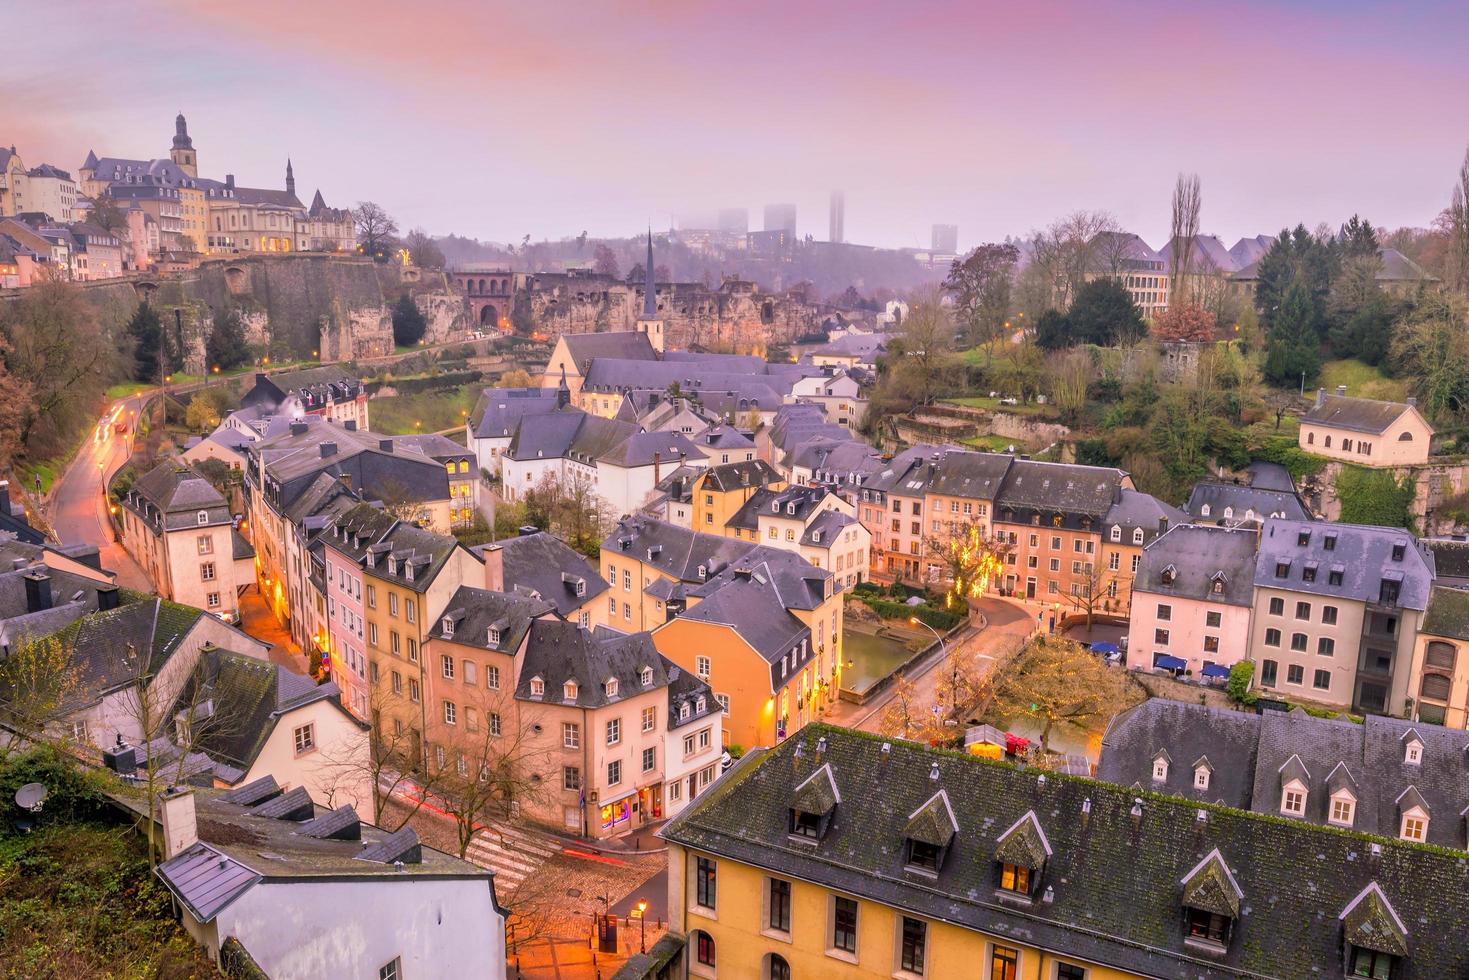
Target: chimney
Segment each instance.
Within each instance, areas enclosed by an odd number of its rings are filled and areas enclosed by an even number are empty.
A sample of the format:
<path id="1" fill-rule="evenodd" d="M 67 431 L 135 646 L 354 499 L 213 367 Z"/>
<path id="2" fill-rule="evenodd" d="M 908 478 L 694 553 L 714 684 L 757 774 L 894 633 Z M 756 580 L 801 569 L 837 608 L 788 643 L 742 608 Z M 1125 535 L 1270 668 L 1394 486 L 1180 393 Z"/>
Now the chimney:
<path id="1" fill-rule="evenodd" d="M 0 480 L 0 513 L 7 515 L 13 515 L 10 501 L 9 486 L 9 480 Z"/>
<path id="2" fill-rule="evenodd" d="M 37 571 L 24 575 L 27 612 L 37 612 L 52 608 L 52 593 L 50 577 L 45 572 Z"/>
<path id="3" fill-rule="evenodd" d="M 354 419 L 349 419 L 344 422 L 344 428 L 348 431 L 357 431 L 357 421 Z"/>
<path id="4" fill-rule="evenodd" d="M 517 536 L 527 536 L 540 533 L 540 528 L 535 525 L 527 524 L 529 525 L 523 525 L 518 528 Z"/>
<path id="5" fill-rule="evenodd" d="M 379 442 L 379 448 L 382 452 L 393 453 L 393 444 L 391 439 L 381 439 Z"/>
<path id="6" fill-rule="evenodd" d="M 1417 403 L 1417 398 L 1414 396 L 1409 396 L 1406 400 L 1406 404 L 1410 407 L 1416 407 Z M 0 492 L 4 492 L 5 484 L 0 480 Z"/>
<path id="7" fill-rule="evenodd" d="M 320 453 L 322 458 L 328 458 L 335 455 L 337 451 L 337 444 L 334 442 L 325 442 L 320 445 Z"/>
<path id="8" fill-rule="evenodd" d="M 97 595 L 98 611 L 104 611 L 116 609 L 119 603 L 119 588 L 115 585 L 104 585 L 97 588 Z"/>
<path id="9" fill-rule="evenodd" d="M 304 435 L 307 431 L 308 427 L 307 423 L 303 421 L 293 421 L 290 425 L 290 434 L 294 436 Z"/>
<path id="10" fill-rule="evenodd" d="M 484 586 L 488 591 L 503 592 L 504 588 L 503 548 L 497 544 L 490 544 L 483 549 L 482 554 L 484 562 Z"/>
<path id="11" fill-rule="evenodd" d="M 1317 393 L 1315 403 L 1315 407 L 1320 407 L 1323 405 L 1326 392 L 1324 387 L 1319 387 Z"/>
<path id="12" fill-rule="evenodd" d="M 1345 397 L 1347 393 L 1347 385 L 1338 385 L 1336 393 L 1338 397 Z"/>
<path id="13" fill-rule="evenodd" d="M 194 790 L 186 788 L 170 787 L 161 798 L 160 811 L 163 833 L 164 860 L 169 860 L 196 844 L 198 840 Z"/>
<path id="14" fill-rule="evenodd" d="M 105 767 L 121 776 L 129 776 L 136 772 L 136 753 L 133 747 L 129 746 L 119 733 L 115 744 L 111 749 L 102 751 L 102 759 Z"/>
<path id="15" fill-rule="evenodd" d="M 660 482 L 661 464 L 661 454 L 658 450 L 653 452 L 653 461 L 654 471 L 653 475 L 655 487 Z"/>
<path id="16" fill-rule="evenodd" d="M 226 174 L 224 183 L 227 189 L 233 190 L 235 187 L 235 175 L 231 174 Z"/>

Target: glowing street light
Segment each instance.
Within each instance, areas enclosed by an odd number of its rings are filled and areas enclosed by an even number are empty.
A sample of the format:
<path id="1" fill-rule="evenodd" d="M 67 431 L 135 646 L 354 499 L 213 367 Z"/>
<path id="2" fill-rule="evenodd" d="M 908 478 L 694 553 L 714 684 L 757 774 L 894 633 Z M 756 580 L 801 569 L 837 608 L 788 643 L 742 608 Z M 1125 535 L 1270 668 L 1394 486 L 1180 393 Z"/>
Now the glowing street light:
<path id="1" fill-rule="evenodd" d="M 641 931 L 640 952 L 645 954 L 647 950 L 646 947 L 646 911 L 649 903 L 645 900 L 640 900 L 637 905 L 640 921 Z"/>

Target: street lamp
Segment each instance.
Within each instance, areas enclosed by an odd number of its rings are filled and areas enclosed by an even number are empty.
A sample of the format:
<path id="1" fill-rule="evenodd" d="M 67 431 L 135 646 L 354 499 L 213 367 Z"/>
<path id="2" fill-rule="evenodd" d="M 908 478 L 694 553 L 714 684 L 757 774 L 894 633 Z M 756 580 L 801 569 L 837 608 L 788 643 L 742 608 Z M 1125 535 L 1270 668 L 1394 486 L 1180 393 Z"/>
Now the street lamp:
<path id="1" fill-rule="evenodd" d="M 943 636 L 933 627 L 916 616 L 909 616 L 909 624 L 916 626 L 921 626 L 933 634 L 938 642 L 941 658 L 946 655 L 946 646 Z M 957 676 L 957 660 L 951 666 L 951 701 L 956 702 Z M 957 703 L 951 704 L 951 709 L 957 711 Z"/>
<path id="2" fill-rule="evenodd" d="M 647 900 L 640 900 L 637 905 L 639 914 L 641 931 L 640 948 L 640 952 L 646 954 L 646 912 L 648 905 Z"/>

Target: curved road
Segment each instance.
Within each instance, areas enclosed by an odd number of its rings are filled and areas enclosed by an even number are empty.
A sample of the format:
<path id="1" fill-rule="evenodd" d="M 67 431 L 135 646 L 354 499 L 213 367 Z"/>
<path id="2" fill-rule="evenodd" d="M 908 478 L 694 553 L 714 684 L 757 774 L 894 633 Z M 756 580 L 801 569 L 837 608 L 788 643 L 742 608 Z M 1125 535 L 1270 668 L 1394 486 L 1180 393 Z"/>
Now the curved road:
<path id="1" fill-rule="evenodd" d="M 126 462 L 131 452 L 131 434 L 136 428 L 138 413 L 152 394 L 151 390 L 113 402 L 52 488 L 49 513 L 54 534 L 61 544 L 93 544 L 100 549 L 102 567 L 116 572 L 119 585 L 145 592 L 153 592 L 153 586 L 141 569 L 114 538 L 106 510 L 107 502 L 104 496 L 104 477 L 109 476 Z M 113 431 L 116 424 L 125 424 L 128 433 L 123 434 Z"/>

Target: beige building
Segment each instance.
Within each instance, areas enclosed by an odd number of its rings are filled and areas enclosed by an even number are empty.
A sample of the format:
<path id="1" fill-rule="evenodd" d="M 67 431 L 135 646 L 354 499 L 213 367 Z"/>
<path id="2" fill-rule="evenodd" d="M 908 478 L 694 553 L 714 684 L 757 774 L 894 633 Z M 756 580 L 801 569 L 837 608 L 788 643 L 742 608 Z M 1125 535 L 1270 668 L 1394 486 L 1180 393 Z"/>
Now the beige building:
<path id="1" fill-rule="evenodd" d="M 204 477 L 185 465 L 168 460 L 137 479 L 121 502 L 124 547 L 145 571 L 160 595 L 177 602 L 203 609 L 228 622 L 238 622 L 238 593 L 250 580 L 252 550 L 234 529 L 227 501 Z"/>
<path id="2" fill-rule="evenodd" d="M 1387 402 L 1346 396 L 1346 386 L 1339 386 L 1335 395 L 1327 395 L 1324 389 L 1318 389 L 1315 403 L 1301 418 L 1298 443 L 1302 450 L 1343 462 L 1372 467 L 1416 466 L 1427 463 L 1434 430 L 1417 409 L 1414 398 L 1405 403 Z"/>
<path id="3" fill-rule="evenodd" d="M 1412 694 L 1414 701 L 1414 717 L 1421 721 L 1460 729 L 1469 728 L 1469 591 L 1454 588 L 1434 587 L 1413 649 Z"/>

